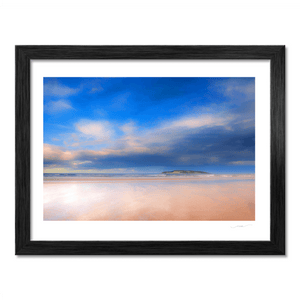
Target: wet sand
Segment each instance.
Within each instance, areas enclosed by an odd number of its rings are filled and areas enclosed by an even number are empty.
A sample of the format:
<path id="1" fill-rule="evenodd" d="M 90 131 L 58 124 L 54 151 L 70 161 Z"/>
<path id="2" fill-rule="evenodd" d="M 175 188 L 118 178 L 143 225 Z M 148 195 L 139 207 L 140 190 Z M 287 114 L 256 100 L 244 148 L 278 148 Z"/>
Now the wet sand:
<path id="1" fill-rule="evenodd" d="M 254 175 L 238 175 L 233 177 L 224 176 L 200 178 L 195 177 L 163 178 L 61 178 L 47 178 L 44 182 L 44 220 L 95 220 L 148 220 L 173 221 L 188 220 L 255 220 L 255 186 Z"/>

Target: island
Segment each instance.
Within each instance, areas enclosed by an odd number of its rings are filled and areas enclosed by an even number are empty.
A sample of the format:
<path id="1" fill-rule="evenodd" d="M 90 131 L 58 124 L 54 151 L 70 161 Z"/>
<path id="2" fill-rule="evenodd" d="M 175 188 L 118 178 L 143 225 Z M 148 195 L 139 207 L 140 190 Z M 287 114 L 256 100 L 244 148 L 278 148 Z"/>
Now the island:
<path id="1" fill-rule="evenodd" d="M 210 174 L 210 173 L 202 171 L 198 171 L 182 170 L 176 170 L 172 171 L 168 171 L 162 172 L 162 174 L 171 175 L 175 175 L 190 174 L 188 175 L 193 174 Z"/>

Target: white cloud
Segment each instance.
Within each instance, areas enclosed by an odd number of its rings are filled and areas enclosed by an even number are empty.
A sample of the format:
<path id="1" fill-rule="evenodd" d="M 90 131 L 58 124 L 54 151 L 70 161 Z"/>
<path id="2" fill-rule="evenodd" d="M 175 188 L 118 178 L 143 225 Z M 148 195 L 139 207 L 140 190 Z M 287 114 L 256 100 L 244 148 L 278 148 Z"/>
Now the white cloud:
<path id="1" fill-rule="evenodd" d="M 233 78 L 225 81 L 224 80 L 217 82 L 209 88 L 213 89 L 217 88 L 221 94 L 230 98 L 231 98 L 231 103 L 239 103 L 239 104 L 244 101 L 254 100 L 255 94 L 255 82 L 253 79 L 250 83 L 249 81 L 246 82 Z"/>
<path id="2" fill-rule="evenodd" d="M 78 161 L 75 161 L 71 163 L 76 166 L 78 165 L 85 164 L 89 164 L 93 162 L 91 161 L 81 161 L 83 162 Z"/>
<path id="3" fill-rule="evenodd" d="M 80 132 L 89 138 L 93 138 L 99 140 L 106 140 L 111 138 L 114 133 L 114 131 L 112 127 L 108 121 L 99 121 L 81 120 L 80 122 L 75 125 L 78 131 Z"/>
<path id="4" fill-rule="evenodd" d="M 110 141 L 110 146 L 107 147 L 99 151 L 84 151 L 84 155 L 89 155 L 97 157 L 102 156 L 119 156 L 133 154 L 161 154 L 170 150 L 170 147 L 179 140 L 185 137 L 190 129 L 197 130 L 199 133 L 203 128 L 217 126 L 225 126 L 232 120 L 232 116 L 222 117 L 221 115 L 203 114 L 202 115 L 185 117 L 177 120 L 167 121 L 153 128 L 145 130 L 136 128 L 133 122 L 129 122 L 119 128 L 126 134 L 115 141 Z M 81 132 L 83 132 L 87 135 L 93 134 L 98 139 L 105 136 L 105 132 L 111 130 L 110 126 L 101 122 L 94 122 L 80 127 Z M 217 160 L 213 158 L 214 162 Z"/>
<path id="5" fill-rule="evenodd" d="M 226 117 L 224 117 L 206 114 L 207 115 L 194 116 L 182 118 L 176 121 L 171 122 L 170 124 L 165 126 L 165 128 L 174 128 L 178 127 L 193 128 L 207 127 L 218 126 L 223 126 L 227 124 L 232 118 L 230 116 Z"/>
<path id="6" fill-rule="evenodd" d="M 56 101 L 49 101 L 46 105 L 45 104 L 44 111 L 49 114 L 55 114 L 64 111 L 72 109 L 74 109 L 69 101 L 65 100 L 60 100 Z"/>
<path id="7" fill-rule="evenodd" d="M 192 132 L 200 134 L 203 129 L 210 127 L 221 126 L 228 131 L 230 128 L 228 125 L 234 120 L 234 116 L 228 115 L 224 116 L 221 114 L 211 114 L 203 113 L 195 116 L 195 114 L 183 117 L 176 120 L 166 121 L 159 125 L 143 132 L 139 136 L 135 136 L 141 144 L 150 147 L 153 145 L 160 146 L 166 146 L 168 147 L 175 143 L 179 140 L 185 137 Z"/>
<path id="8" fill-rule="evenodd" d="M 107 121 L 100 121 L 82 120 L 75 125 L 79 132 L 78 134 L 79 140 L 75 134 L 76 140 L 73 141 L 72 146 L 75 147 L 92 145 L 101 147 L 96 150 L 77 150 L 72 152 L 72 159 L 76 159 L 75 164 L 79 164 L 78 162 L 90 160 L 90 161 L 97 160 L 102 157 L 125 156 L 139 154 L 160 154 L 167 153 L 175 145 L 189 134 L 200 134 L 206 128 L 210 128 L 222 126 L 226 130 L 234 130 L 230 127 L 237 122 L 237 118 L 233 113 L 232 115 L 219 113 L 196 113 L 175 119 L 164 121 L 155 127 L 146 129 L 142 127 L 136 127 L 132 121 L 118 127 L 125 134 L 120 137 L 116 138 L 115 130 L 117 130 L 116 125 Z M 195 161 L 196 157 L 187 156 L 183 156 L 179 159 L 184 163 L 192 159 Z M 212 163 L 219 162 L 219 157 L 215 156 L 205 158 Z M 232 165 L 250 164 L 253 162 L 231 162 Z M 242 121 L 248 124 L 249 120 L 247 119 Z M 66 158 L 66 154 L 63 154 L 61 159 Z"/>
<path id="9" fill-rule="evenodd" d="M 229 95 L 233 95 L 234 92 L 237 92 L 249 95 L 254 95 L 255 91 L 255 86 L 254 81 L 253 83 L 249 83 L 246 85 L 230 84 L 226 87 L 225 92 L 225 93 Z"/>
<path id="10" fill-rule="evenodd" d="M 74 157 L 74 153 L 70 151 L 64 151 L 59 147 L 48 144 L 44 144 L 44 150 L 43 148 L 44 154 L 44 159 L 49 160 L 72 160 Z"/>
<path id="11" fill-rule="evenodd" d="M 62 96 L 66 96 L 78 93 L 81 90 L 79 89 L 74 89 L 67 86 L 62 85 L 57 82 L 49 82 L 45 84 L 44 85 L 44 95 L 49 96 L 57 96 L 61 97 Z"/>
<path id="12" fill-rule="evenodd" d="M 131 134 L 136 130 L 135 123 L 131 121 L 132 122 L 129 122 L 120 127 L 121 130 L 126 134 Z"/>

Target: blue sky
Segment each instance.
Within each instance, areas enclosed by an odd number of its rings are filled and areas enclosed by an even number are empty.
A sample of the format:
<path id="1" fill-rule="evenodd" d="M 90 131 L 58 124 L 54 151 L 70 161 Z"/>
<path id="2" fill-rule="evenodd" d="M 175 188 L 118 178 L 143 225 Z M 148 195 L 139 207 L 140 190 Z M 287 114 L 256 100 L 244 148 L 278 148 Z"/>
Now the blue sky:
<path id="1" fill-rule="evenodd" d="M 77 172 L 128 173 L 153 173 L 176 169 L 187 170 L 199 170 L 215 173 L 254 173 L 255 149 L 255 78 L 177 78 L 44 78 L 44 172 L 61 173 Z"/>

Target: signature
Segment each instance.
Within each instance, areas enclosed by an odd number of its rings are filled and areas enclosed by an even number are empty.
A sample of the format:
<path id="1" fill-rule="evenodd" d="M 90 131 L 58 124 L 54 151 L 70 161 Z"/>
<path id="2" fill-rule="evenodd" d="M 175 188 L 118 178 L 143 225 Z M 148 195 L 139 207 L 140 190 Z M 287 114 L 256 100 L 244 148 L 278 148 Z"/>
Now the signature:
<path id="1" fill-rule="evenodd" d="M 243 227 L 252 226 L 252 224 L 249 224 L 245 225 L 239 225 L 231 226 L 231 228 L 239 228 Z"/>

